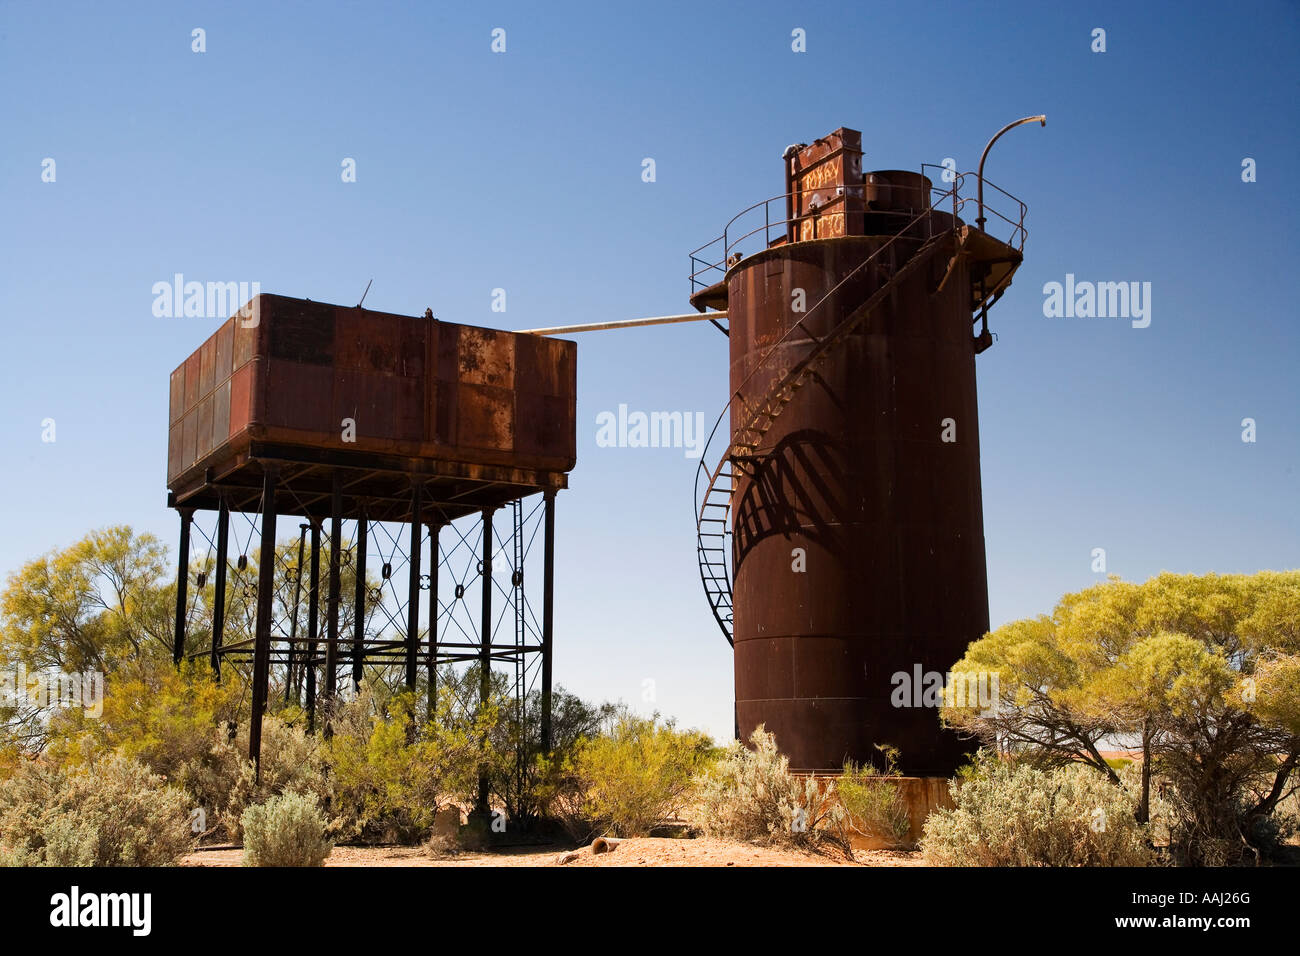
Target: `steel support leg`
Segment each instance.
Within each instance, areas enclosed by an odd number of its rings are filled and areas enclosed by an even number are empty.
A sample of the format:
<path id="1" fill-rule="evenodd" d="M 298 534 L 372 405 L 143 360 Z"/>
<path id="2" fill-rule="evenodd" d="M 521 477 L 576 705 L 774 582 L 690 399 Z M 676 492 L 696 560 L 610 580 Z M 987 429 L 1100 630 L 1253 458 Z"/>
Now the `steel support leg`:
<path id="1" fill-rule="evenodd" d="M 334 471 L 333 478 L 331 509 L 328 606 L 327 613 L 327 644 L 325 654 L 325 670 L 324 693 L 329 702 L 337 692 L 337 651 L 339 635 L 341 583 L 340 561 L 342 550 L 342 481 L 340 472 Z"/>
<path id="2" fill-rule="evenodd" d="M 352 678 L 354 691 L 360 691 L 363 674 L 365 611 L 367 595 L 366 588 L 366 561 L 368 521 L 363 508 L 362 512 L 357 521 L 356 559 L 354 563 L 356 573 L 354 599 L 354 636 L 352 654 Z"/>
<path id="3" fill-rule="evenodd" d="M 309 732 L 314 732 L 315 726 L 316 680 L 316 664 L 317 642 L 319 631 L 319 594 L 321 527 L 319 520 L 313 518 L 310 525 L 311 530 L 308 627 L 308 641 L 305 668 L 306 699 L 308 728 Z"/>
<path id="4" fill-rule="evenodd" d="M 485 709 L 490 699 L 491 690 L 492 600 L 492 569 L 493 529 L 492 508 L 482 511 L 482 572 L 481 576 L 482 600 L 479 665 L 480 669 L 480 705 Z M 489 814 L 489 780 L 485 771 L 480 769 L 476 807 L 476 812 L 486 819 Z"/>
<path id="5" fill-rule="evenodd" d="M 427 714 L 430 721 L 435 718 L 437 710 L 437 669 L 439 609 L 438 598 L 439 552 L 439 535 L 441 526 L 436 523 L 429 524 L 430 544 L 428 625 L 428 651 L 427 672 L 428 694 Z"/>
<path id="6" fill-rule="evenodd" d="M 411 498 L 411 508 L 408 589 L 408 613 L 406 643 L 406 668 L 405 680 L 407 689 L 413 691 L 416 685 L 420 606 L 419 596 L 420 592 L 421 538 L 423 526 L 421 520 L 421 484 L 418 479 L 413 482 Z"/>
<path id="7" fill-rule="evenodd" d="M 174 664 L 179 667 L 184 654 L 187 608 L 187 595 L 191 525 L 193 514 L 193 509 L 183 509 L 179 510 L 181 520 L 177 577 L 173 652 Z"/>
<path id="8" fill-rule="evenodd" d="M 285 697 L 286 704 L 296 700 L 296 672 L 295 665 L 300 655 L 296 654 L 297 627 L 300 608 L 304 559 L 305 537 L 310 525 L 304 522 L 300 527 L 300 537 L 298 549 L 293 608 L 286 654 Z"/>
<path id="9" fill-rule="evenodd" d="M 552 749 L 552 663 L 553 627 L 555 491 L 551 490 L 544 493 L 544 559 L 541 682 L 541 743 L 543 751 L 548 752 Z"/>
<path id="10" fill-rule="evenodd" d="M 215 678 L 220 681 L 220 651 L 223 645 L 226 605 L 227 558 L 228 549 L 229 508 L 223 493 L 220 498 L 218 513 L 216 558 L 213 617 L 210 662 Z"/>
<path id="11" fill-rule="evenodd" d="M 260 554 L 259 559 L 251 722 L 250 726 L 249 755 L 256 768 L 256 778 L 260 783 L 260 749 L 263 714 L 269 697 L 270 652 L 276 546 L 276 469 L 270 465 L 264 465 Z"/>

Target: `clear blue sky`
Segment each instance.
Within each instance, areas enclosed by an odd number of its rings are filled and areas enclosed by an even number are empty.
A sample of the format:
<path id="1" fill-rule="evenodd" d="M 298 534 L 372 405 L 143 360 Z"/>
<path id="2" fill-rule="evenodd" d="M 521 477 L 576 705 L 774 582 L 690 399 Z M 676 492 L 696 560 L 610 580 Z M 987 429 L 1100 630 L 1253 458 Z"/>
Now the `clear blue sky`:
<path id="1" fill-rule="evenodd" d="M 178 519 L 164 507 L 168 373 L 210 333 L 214 320 L 153 318 L 151 285 L 178 272 L 196 280 L 258 280 L 265 291 L 352 304 L 373 276 L 367 307 L 513 329 L 686 311 L 687 255 L 747 204 L 782 191 L 780 151 L 843 125 L 862 129 L 866 168 L 907 168 L 952 157 L 971 170 L 987 138 L 1008 120 L 1043 111 L 1049 125 L 1013 131 L 996 146 L 986 174 L 1029 204 L 1027 261 L 992 317 L 1000 341 L 978 360 L 989 588 L 993 625 L 1048 610 L 1061 593 L 1093 583 L 1090 550 L 1105 547 L 1110 571 L 1137 580 L 1161 571 L 1224 572 L 1300 566 L 1299 319 L 1293 290 L 1299 226 L 1297 86 L 1300 16 L 1294 3 L 1042 4 L 601 4 L 86 4 L 5 2 L 0 11 L 0 264 L 5 322 L 0 431 L 5 451 L 0 573 L 103 524 L 128 523 L 173 543 Z M 731 730 L 731 657 L 706 608 L 694 566 L 693 463 L 677 450 L 597 448 L 595 415 L 618 408 L 717 413 L 726 397 L 726 340 L 702 324 L 584 335 L 579 342 L 579 461 L 559 508 L 556 678 L 583 696 L 641 702 L 642 680 L 656 681 L 658 709 L 726 738 Z M 1120 319 L 1045 319 L 1042 286 L 1069 273 L 1090 280 L 1151 282 L 1152 325 L 1139 331 Z M 343 157 L 357 160 L 357 183 L 340 182 Z M 507 53 L 490 52 L 493 27 L 506 29 Z M 1258 182 L 1241 182 L 1242 158 L 1257 160 Z M 1258 442 L 1241 442 L 1242 418 L 1257 420 Z M 190 52 L 193 28 L 206 29 L 207 53 Z M 806 29 L 808 53 L 791 52 L 793 28 Z M 507 313 L 489 310 L 495 287 L 507 289 Z M 1090 52 L 1093 28 L 1107 30 L 1107 52 Z M 57 442 L 41 443 L 43 418 L 57 420 Z M 657 182 L 641 182 L 642 158 L 656 159 Z M 41 182 L 43 158 L 56 159 L 57 182 Z"/>

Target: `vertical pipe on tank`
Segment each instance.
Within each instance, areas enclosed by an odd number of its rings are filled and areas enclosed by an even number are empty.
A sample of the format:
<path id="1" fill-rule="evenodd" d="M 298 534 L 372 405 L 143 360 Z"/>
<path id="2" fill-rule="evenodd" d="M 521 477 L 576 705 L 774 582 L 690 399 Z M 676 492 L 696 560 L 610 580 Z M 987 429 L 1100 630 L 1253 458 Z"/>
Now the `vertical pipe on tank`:
<path id="1" fill-rule="evenodd" d="M 354 691 L 360 691 L 363 674 L 365 616 L 366 592 L 366 560 L 368 525 L 368 520 L 365 509 L 365 503 L 361 501 L 361 512 L 357 520 L 357 534 L 355 570 L 356 574 L 354 597 L 354 636 L 352 654 L 352 678 Z"/>
<path id="2" fill-rule="evenodd" d="M 542 659 L 541 744 L 543 751 L 550 752 L 552 745 L 552 663 L 553 627 L 555 490 L 546 490 L 544 494 L 544 565 L 543 588 Z"/>
<path id="3" fill-rule="evenodd" d="M 190 532 L 193 514 L 193 509 L 179 509 L 181 523 L 180 530 L 175 612 L 175 625 L 173 649 L 174 664 L 179 667 L 184 653 L 190 540 Z"/>
<path id="4" fill-rule="evenodd" d="M 251 759 L 255 763 L 256 779 L 260 784 L 260 748 L 263 715 L 269 695 L 269 672 L 275 562 L 276 508 L 276 467 L 264 464 L 262 515 L 255 631 L 253 683 L 249 746 Z"/>
<path id="5" fill-rule="evenodd" d="M 219 500 L 214 591 L 213 623 L 211 641 L 210 663 L 216 679 L 220 681 L 220 649 L 224 642 L 229 516 L 229 507 L 224 493 L 219 493 Z"/>
<path id="6" fill-rule="evenodd" d="M 315 730 L 316 680 L 316 664 L 317 642 L 319 634 L 319 590 L 320 566 L 321 523 L 318 518 L 311 518 L 311 546 L 308 620 L 308 646 L 305 664 L 306 670 L 305 675 L 308 727 L 310 733 Z"/>
<path id="7" fill-rule="evenodd" d="M 408 612 L 406 646 L 406 687 L 413 692 L 416 682 L 418 642 L 421 551 L 421 535 L 423 526 L 421 520 L 421 482 L 417 479 L 412 482 L 408 590 Z"/>
<path id="8" fill-rule="evenodd" d="M 783 156 L 786 160 L 785 170 L 786 202 L 786 243 L 792 243 L 796 240 L 795 231 L 796 223 L 795 219 L 797 203 L 795 196 L 796 170 L 799 152 L 799 148 L 793 145 L 788 146 Z"/>

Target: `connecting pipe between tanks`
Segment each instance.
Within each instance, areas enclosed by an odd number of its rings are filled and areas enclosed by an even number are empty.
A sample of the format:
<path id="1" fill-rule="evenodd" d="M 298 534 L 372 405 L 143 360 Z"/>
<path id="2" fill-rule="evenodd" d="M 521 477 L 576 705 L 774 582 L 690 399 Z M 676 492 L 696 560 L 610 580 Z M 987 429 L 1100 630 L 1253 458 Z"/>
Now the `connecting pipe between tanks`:
<path id="1" fill-rule="evenodd" d="M 714 321 L 728 318 L 726 311 L 709 311 L 709 312 L 633 319 L 565 326 L 520 330 L 520 334 L 550 335 L 565 334 L 581 332 L 702 321 Z"/>

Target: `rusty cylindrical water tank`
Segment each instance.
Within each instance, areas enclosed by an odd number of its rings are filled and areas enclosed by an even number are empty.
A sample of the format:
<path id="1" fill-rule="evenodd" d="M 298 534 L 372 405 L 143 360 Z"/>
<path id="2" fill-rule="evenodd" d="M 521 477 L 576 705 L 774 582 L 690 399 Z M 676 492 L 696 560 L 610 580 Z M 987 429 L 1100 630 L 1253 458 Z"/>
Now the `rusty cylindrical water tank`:
<path id="1" fill-rule="evenodd" d="M 904 773 L 948 776 L 972 746 L 941 727 L 936 709 L 910 690 L 917 677 L 946 672 L 989 627 L 968 264 L 960 258 L 951 265 L 953 246 L 938 243 L 846 340 L 825 357 L 755 447 L 749 474 L 739 474 L 733 499 L 734 631 L 737 726 L 743 740 L 763 723 L 795 770 L 833 771 L 847 760 L 881 762 L 877 744 L 898 747 Z M 797 327 L 755 375 L 762 355 L 801 319 L 819 340 L 894 276 L 922 246 L 924 234 L 915 228 L 893 242 L 821 307 L 811 308 L 928 204 L 930 182 L 918 174 L 884 171 L 864 175 L 863 234 L 777 244 L 735 264 L 727 274 L 730 350 L 733 437 L 776 381 L 814 347 L 814 339 Z M 945 230 L 952 220 L 934 213 Z M 801 299 L 809 313 L 793 311 Z M 910 689 L 899 706 L 903 682 Z"/>

